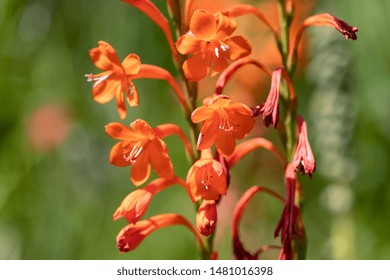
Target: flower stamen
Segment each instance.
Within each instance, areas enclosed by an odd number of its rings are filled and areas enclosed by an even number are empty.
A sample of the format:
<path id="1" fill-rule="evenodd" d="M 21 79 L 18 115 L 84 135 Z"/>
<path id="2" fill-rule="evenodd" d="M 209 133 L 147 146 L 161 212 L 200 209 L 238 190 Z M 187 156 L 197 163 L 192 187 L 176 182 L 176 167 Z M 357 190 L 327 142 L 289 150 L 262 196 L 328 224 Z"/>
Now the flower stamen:
<path id="1" fill-rule="evenodd" d="M 136 143 L 133 148 L 129 154 L 130 155 L 123 155 L 124 160 L 125 160 L 133 164 L 135 163 L 138 156 L 139 156 L 143 149 L 143 145 L 139 143 Z"/>

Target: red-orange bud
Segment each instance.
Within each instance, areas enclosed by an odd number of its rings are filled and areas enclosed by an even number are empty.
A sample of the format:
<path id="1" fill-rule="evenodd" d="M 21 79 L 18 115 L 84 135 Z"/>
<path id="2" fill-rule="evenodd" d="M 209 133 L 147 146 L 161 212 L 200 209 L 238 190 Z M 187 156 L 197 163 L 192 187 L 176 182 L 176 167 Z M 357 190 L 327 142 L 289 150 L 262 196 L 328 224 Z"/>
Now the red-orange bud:
<path id="1" fill-rule="evenodd" d="M 217 221 L 217 212 L 216 205 L 214 200 L 203 200 L 203 201 L 198 210 L 196 218 L 196 222 L 197 228 L 202 235 L 207 236 L 214 232 Z"/>

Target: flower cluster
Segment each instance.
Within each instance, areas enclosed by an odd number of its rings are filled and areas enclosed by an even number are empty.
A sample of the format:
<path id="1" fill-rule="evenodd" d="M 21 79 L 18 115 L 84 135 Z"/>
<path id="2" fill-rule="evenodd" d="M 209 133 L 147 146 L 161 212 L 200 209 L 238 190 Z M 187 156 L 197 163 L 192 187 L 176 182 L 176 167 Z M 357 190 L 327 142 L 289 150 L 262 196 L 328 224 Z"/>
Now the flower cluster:
<path id="1" fill-rule="evenodd" d="M 324 25 L 333 27 L 349 39 L 355 40 L 358 29 L 329 14 L 322 14 L 311 16 L 304 20 L 296 33 L 291 35 L 290 25 L 294 14 L 294 1 L 275 0 L 275 5 L 279 5 L 280 28 L 276 28 L 259 9 L 250 5 L 237 5 L 214 12 L 209 11 L 206 4 L 200 9 L 193 10 L 193 1 L 168 1 L 170 20 L 149 0 L 125 0 L 123 1 L 140 10 L 159 26 L 166 38 L 177 73 L 172 73 L 160 67 L 141 63 L 140 57 L 132 52 L 121 62 L 113 47 L 109 43 L 102 41 L 89 52 L 92 62 L 104 72 L 97 74 L 86 74 L 87 80 L 93 82 L 92 95 L 96 102 L 103 104 L 115 99 L 120 120 L 124 120 L 127 115 L 126 101 L 131 107 L 143 106 L 142 93 L 138 93 L 134 80 L 143 78 L 164 80 L 169 83 L 188 122 L 188 127 L 184 130 L 176 124 L 168 123 L 151 127 L 146 120 L 135 119 L 128 126 L 118 122 L 109 123 L 105 128 L 107 135 L 119 141 L 112 147 L 109 157 L 110 163 L 120 167 L 130 167 L 130 180 L 137 189 L 130 192 L 113 215 L 114 220 L 125 218 L 128 223 L 117 235 L 117 245 L 120 252 L 127 252 L 135 249 L 150 233 L 167 226 L 182 225 L 191 231 L 199 247 L 202 259 L 217 259 L 218 253 L 213 246 L 218 214 L 218 204 L 229 192 L 231 170 L 245 156 L 256 149 L 263 148 L 273 153 L 279 160 L 285 172 L 286 191 L 284 197 L 270 187 L 254 186 L 248 188 L 233 208 L 232 233 L 233 252 L 236 259 L 256 259 L 266 250 L 279 250 L 279 259 L 303 258 L 299 244 L 306 244 L 306 235 L 301 216 L 300 204 L 302 188 L 298 181 L 297 172 L 311 176 L 317 167 L 308 138 L 307 124 L 302 116 L 298 115 L 297 98 L 292 79 L 298 59 L 298 47 L 303 30 L 307 27 Z M 275 237 L 281 236 L 280 244 L 263 245 L 251 252 L 245 248 L 239 234 L 240 220 L 248 203 L 256 193 L 265 192 L 283 203 L 284 207 L 274 232 Z M 244 104 L 221 92 L 238 69 L 249 64 L 256 66 L 272 79 L 268 96 L 263 104 Z M 248 39 L 237 33 L 237 17 L 253 14 L 269 28 L 276 41 L 283 64 L 274 69 L 250 56 L 253 49 Z M 144 220 L 144 216 L 155 194 L 173 185 L 181 186 L 197 209 L 193 223 L 188 218 L 176 213 L 159 214 Z M 164 138 L 173 135 L 180 137 L 188 160 L 188 171 L 186 179 L 176 175 L 174 166 L 178 164 L 170 156 Z M 284 151 L 280 151 L 271 141 L 255 135 L 251 132 L 256 125 L 255 117 L 261 118 L 265 127 L 272 126 L 282 139 Z M 218 75 L 214 91 L 199 106 L 197 82 Z M 149 181 L 152 168 L 159 178 Z M 176 27 L 175 33 L 171 31 L 170 19 Z M 175 75 L 181 79 L 182 83 L 176 82 Z M 290 37 L 295 39 L 290 46 L 289 41 Z"/>

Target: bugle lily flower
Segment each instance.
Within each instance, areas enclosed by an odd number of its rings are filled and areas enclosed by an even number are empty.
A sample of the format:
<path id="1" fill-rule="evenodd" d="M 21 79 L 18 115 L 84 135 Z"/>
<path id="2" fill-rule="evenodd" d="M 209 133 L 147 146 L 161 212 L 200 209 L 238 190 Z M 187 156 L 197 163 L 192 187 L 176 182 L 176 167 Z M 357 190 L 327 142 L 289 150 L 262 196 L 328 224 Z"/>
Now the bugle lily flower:
<path id="1" fill-rule="evenodd" d="M 187 175 L 187 180 L 188 191 L 190 198 L 194 201 L 198 201 L 199 199 L 214 200 L 218 200 L 221 195 L 226 195 L 227 191 L 227 174 L 221 163 L 212 158 L 211 149 L 202 150 L 201 154 L 201 158 L 193 164 L 189 171 Z"/>
<path id="2" fill-rule="evenodd" d="M 231 99 L 225 95 L 218 95 L 211 99 L 207 105 L 204 105 L 198 108 L 192 113 L 191 118 L 194 123 L 204 122 L 199 136 L 197 146 L 198 150 L 208 149 L 212 146 L 214 142 L 219 153 L 227 156 L 233 153 L 236 143 L 236 139 L 243 139 L 252 129 L 255 123 L 251 109 L 242 103 L 236 102 L 231 102 Z"/>
<path id="3" fill-rule="evenodd" d="M 210 12 L 202 10 L 196 10 L 193 15 L 190 22 L 190 30 L 185 34 L 180 37 L 176 43 L 177 50 L 184 55 L 193 55 L 182 64 L 183 71 L 187 79 L 191 81 L 198 81 L 203 79 L 209 74 L 213 76 L 222 71 L 228 66 L 228 60 L 233 61 L 251 54 L 251 47 L 248 41 L 241 36 L 230 37 L 236 28 L 236 20 L 227 12 L 222 12 L 215 15 Z"/>
<path id="4" fill-rule="evenodd" d="M 155 194 L 175 184 L 178 184 L 185 188 L 186 184 L 181 178 L 177 177 L 173 177 L 172 179 L 158 178 L 154 180 L 146 186 L 142 188 L 133 191 L 127 195 L 113 215 L 113 219 L 117 220 L 124 217 L 130 223 L 135 223 L 144 215 L 148 208 L 151 201 Z"/>
<path id="5" fill-rule="evenodd" d="M 121 140 L 120 142 L 114 145 L 110 153 L 110 162 L 114 165 L 122 167 L 132 165 L 130 176 L 131 180 L 136 187 L 142 184 L 149 178 L 151 165 L 160 177 L 168 179 L 173 178 L 173 165 L 168 155 L 168 151 L 166 145 L 160 138 L 156 136 L 154 131 L 145 121 L 138 119 L 131 123 L 129 127 L 119 123 L 110 123 L 105 128 L 108 135 L 115 139 Z"/>
<path id="6" fill-rule="evenodd" d="M 139 97 L 138 92 L 133 82 L 134 79 L 146 78 L 166 80 L 174 90 L 183 108 L 188 111 L 188 106 L 183 92 L 169 72 L 164 69 L 157 66 L 145 64 L 141 64 L 140 58 L 135 54 L 129 54 L 121 63 L 117 54 L 113 48 L 109 43 L 100 40 L 97 48 L 93 48 L 89 53 L 91 59 L 97 68 L 104 71 L 98 74 L 86 74 L 88 81 L 94 81 L 92 91 L 94 100 L 99 103 L 104 104 L 115 98 L 120 118 L 125 119 L 127 112 L 125 97 L 126 97 L 128 104 L 132 107 L 138 106 L 139 102 Z"/>

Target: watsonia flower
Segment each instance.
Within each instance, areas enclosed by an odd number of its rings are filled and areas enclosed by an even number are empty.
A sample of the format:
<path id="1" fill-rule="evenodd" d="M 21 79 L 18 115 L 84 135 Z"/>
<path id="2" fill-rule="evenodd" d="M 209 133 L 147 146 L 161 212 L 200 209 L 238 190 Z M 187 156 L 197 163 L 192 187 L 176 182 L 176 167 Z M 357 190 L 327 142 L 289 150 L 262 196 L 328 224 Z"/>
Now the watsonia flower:
<path id="1" fill-rule="evenodd" d="M 188 191 L 190 198 L 194 201 L 198 201 L 199 199 L 214 200 L 218 200 L 221 195 L 226 195 L 227 191 L 227 174 L 221 163 L 212 158 L 211 152 L 210 148 L 202 151 L 201 158 L 194 163 L 190 169 L 187 175 L 187 183 Z"/>
<path id="2" fill-rule="evenodd" d="M 228 65 L 228 60 L 233 61 L 242 57 L 248 56 L 251 52 L 251 47 L 248 41 L 241 36 L 230 37 L 236 28 L 236 20 L 227 12 L 221 12 L 215 15 L 213 13 L 203 10 L 196 10 L 193 15 L 190 22 L 190 30 L 185 34 L 180 37 L 176 43 L 176 46 L 179 52 L 184 55 L 193 55 L 185 61 L 182 68 L 187 79 L 191 81 L 198 81 L 203 79 L 209 74 L 212 76 L 224 70 Z"/>
<path id="3" fill-rule="evenodd" d="M 131 123 L 129 127 L 119 123 L 110 123 L 105 128 L 108 136 L 122 141 L 114 145 L 110 153 L 110 161 L 113 165 L 120 166 L 132 166 L 130 178 L 136 187 L 142 184 L 149 178 L 151 165 L 160 177 L 169 179 L 173 177 L 173 166 L 168 154 L 167 148 L 165 144 L 160 138 L 156 136 L 154 131 L 145 121 L 138 119 Z"/>
<path id="4" fill-rule="evenodd" d="M 228 96 L 222 95 L 218 95 L 211 99 L 209 103 L 198 108 L 193 112 L 191 118 L 194 123 L 204 122 L 198 140 L 197 146 L 198 150 L 209 149 L 215 141 L 218 152 L 226 156 L 232 154 L 236 145 L 236 139 L 243 139 L 252 129 L 255 123 L 251 109 L 242 103 L 236 102 L 231 102 L 231 100 Z"/>

